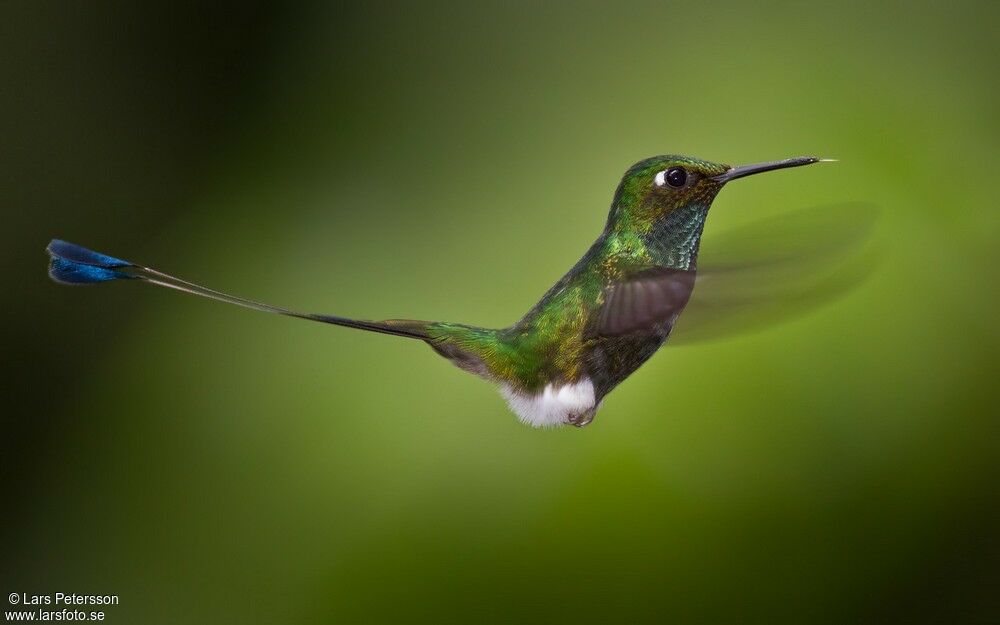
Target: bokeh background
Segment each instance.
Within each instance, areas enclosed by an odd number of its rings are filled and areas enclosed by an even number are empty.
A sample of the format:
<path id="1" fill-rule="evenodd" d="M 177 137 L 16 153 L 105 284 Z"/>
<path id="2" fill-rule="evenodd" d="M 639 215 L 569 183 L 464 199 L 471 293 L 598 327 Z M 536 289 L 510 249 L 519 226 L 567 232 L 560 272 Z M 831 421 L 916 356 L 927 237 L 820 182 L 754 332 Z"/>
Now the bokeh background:
<path id="1" fill-rule="evenodd" d="M 5 2 L 0 21 L 0 201 L 4 238 L 2 477 L 0 592 L 119 594 L 123 604 L 107 611 L 111 623 L 380 622 L 997 622 L 1000 579 L 997 410 L 998 288 L 996 2 L 720 2 L 709 3 L 373 3 Z M 52 236 L 72 240 L 232 292 L 292 307 L 368 318 L 409 317 L 505 326 L 516 318 L 580 256 L 603 225 L 613 188 L 631 162 L 658 153 L 684 153 L 733 164 L 812 153 L 840 158 L 840 164 L 756 177 L 726 189 L 714 206 L 706 236 L 760 216 L 828 202 L 866 200 L 881 212 L 871 239 L 881 252 L 879 268 L 850 295 L 788 323 L 728 340 L 665 349 L 607 399 L 594 424 L 583 430 L 535 431 L 519 424 L 490 386 L 453 368 L 421 344 L 257 314 L 133 284 L 64 289 L 46 280 L 43 247 Z"/>

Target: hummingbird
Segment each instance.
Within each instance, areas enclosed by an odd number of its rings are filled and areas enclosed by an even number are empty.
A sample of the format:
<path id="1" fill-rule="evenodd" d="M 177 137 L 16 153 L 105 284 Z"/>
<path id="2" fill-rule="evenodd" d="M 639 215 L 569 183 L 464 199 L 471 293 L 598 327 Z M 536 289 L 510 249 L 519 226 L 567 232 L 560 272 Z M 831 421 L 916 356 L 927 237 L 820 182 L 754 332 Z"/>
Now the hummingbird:
<path id="1" fill-rule="evenodd" d="M 63 284 L 87 284 L 118 280 L 137 280 L 252 309 L 425 342 L 436 352 L 458 367 L 495 384 L 521 422 L 536 427 L 585 426 L 591 423 L 604 398 L 664 345 L 694 291 L 702 232 L 713 200 L 727 183 L 750 175 L 817 163 L 827 159 L 800 157 L 735 167 L 680 155 L 661 155 L 642 160 L 627 170 L 615 191 L 604 230 L 581 258 L 520 320 L 507 328 L 493 329 L 457 323 L 394 319 L 373 321 L 294 311 L 225 294 L 137 264 L 56 239 L 48 244 L 50 278 Z"/>

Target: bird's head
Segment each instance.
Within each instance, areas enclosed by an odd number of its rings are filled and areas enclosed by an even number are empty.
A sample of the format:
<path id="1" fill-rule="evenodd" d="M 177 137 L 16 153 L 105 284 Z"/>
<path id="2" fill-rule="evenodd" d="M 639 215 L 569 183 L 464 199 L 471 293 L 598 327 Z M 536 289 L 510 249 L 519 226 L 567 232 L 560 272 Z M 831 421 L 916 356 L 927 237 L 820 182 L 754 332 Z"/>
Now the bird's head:
<path id="1" fill-rule="evenodd" d="M 635 164 L 625 174 L 616 192 L 609 219 L 609 225 L 615 224 L 642 231 L 647 230 L 679 208 L 693 206 L 707 210 L 721 188 L 729 181 L 758 173 L 821 162 L 817 157 L 800 157 L 777 161 L 734 167 L 679 155 L 663 155 L 646 159 Z"/>

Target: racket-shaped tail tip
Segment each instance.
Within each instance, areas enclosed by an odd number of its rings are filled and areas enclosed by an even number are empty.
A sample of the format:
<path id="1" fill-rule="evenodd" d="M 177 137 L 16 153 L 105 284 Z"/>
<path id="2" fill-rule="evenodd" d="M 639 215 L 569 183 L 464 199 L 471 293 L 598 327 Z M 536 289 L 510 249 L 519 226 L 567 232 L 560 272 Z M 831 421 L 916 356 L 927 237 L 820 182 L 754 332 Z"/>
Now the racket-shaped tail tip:
<path id="1" fill-rule="evenodd" d="M 48 274 L 54 281 L 65 284 L 87 284 L 135 277 L 122 270 L 135 266 L 132 263 L 92 251 L 86 248 L 61 240 L 53 239 L 46 248 L 50 258 Z"/>

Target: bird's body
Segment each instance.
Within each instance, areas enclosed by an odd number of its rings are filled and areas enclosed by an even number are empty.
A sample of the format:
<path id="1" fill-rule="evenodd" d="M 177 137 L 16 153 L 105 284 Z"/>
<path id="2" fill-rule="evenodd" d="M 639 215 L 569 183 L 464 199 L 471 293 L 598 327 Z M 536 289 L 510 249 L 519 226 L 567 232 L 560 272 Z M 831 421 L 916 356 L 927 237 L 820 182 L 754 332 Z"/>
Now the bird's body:
<path id="1" fill-rule="evenodd" d="M 534 426 L 585 425 L 591 421 L 603 398 L 662 347 L 693 291 L 701 236 L 709 208 L 718 191 L 729 180 L 761 171 L 814 163 L 820 159 L 804 158 L 737 168 L 681 156 L 660 156 L 641 161 L 628 170 L 616 192 L 605 229 L 579 262 L 561 279 L 515 325 L 497 330 L 452 323 L 399 320 L 372 322 L 294 312 L 232 297 L 152 270 L 55 240 L 48 250 L 53 257 L 50 274 L 60 282 L 85 283 L 132 277 L 252 308 L 383 333 L 421 339 L 460 368 L 498 384 L 502 395 L 522 421 Z"/>
<path id="2" fill-rule="evenodd" d="M 523 421 L 539 427 L 569 423 L 580 425 L 590 422 L 602 398 L 646 361 L 665 342 L 676 319 L 686 303 L 693 288 L 699 242 L 711 197 L 702 202 L 688 203 L 672 211 L 658 227 L 636 227 L 624 209 L 612 212 L 604 231 L 575 266 L 547 292 L 521 320 L 509 328 L 493 330 L 441 323 L 428 325 L 433 347 L 461 367 L 498 383 L 510 405 Z M 660 289 L 660 309 L 627 311 L 604 309 L 615 289 Z M 626 305 L 650 305 L 649 298 L 637 292 Z M 616 205 L 627 200 L 619 189 Z M 626 314 L 640 318 L 624 320 Z"/>

